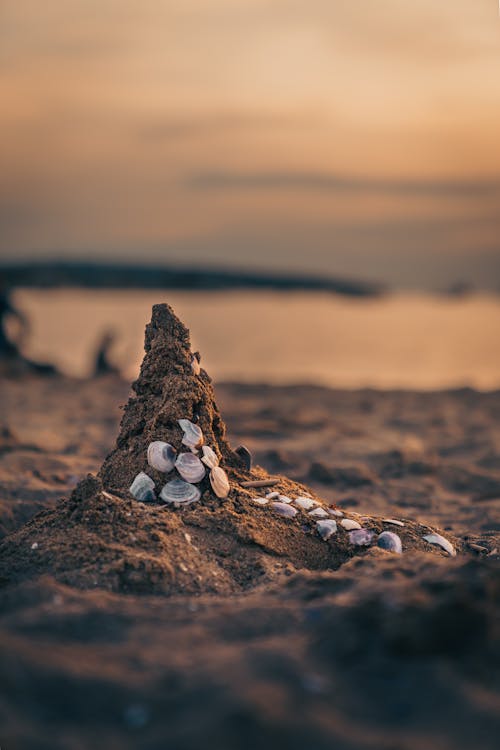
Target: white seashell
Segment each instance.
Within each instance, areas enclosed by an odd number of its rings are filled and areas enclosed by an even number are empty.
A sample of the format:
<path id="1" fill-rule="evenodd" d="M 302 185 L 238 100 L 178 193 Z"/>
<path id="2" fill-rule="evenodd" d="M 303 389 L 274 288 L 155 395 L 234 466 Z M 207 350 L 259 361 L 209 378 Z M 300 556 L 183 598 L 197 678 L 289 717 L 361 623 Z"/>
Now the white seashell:
<path id="1" fill-rule="evenodd" d="M 308 513 L 308 515 L 313 517 L 316 518 L 324 518 L 328 517 L 328 513 L 322 508 L 318 507 Z"/>
<path id="2" fill-rule="evenodd" d="M 336 517 L 343 517 L 343 512 L 337 509 L 329 507 L 328 509 L 327 509 L 330 515 L 332 515 Z"/>
<path id="3" fill-rule="evenodd" d="M 398 520 L 394 519 L 390 519 L 384 518 L 386 519 L 382 519 L 384 523 L 388 523 L 394 525 L 401 526 L 399 527 L 404 527 L 405 524 L 402 522 Z"/>
<path id="4" fill-rule="evenodd" d="M 154 491 L 155 485 L 154 481 L 149 476 L 143 472 L 140 472 L 134 479 L 128 491 L 134 496 L 134 498 L 142 502 L 152 501 L 151 500 L 156 500 Z"/>
<path id="5" fill-rule="evenodd" d="M 343 528 L 349 531 L 351 530 L 355 530 L 360 529 L 362 528 L 360 524 L 356 521 L 352 519 L 346 518 L 339 522 Z"/>
<path id="6" fill-rule="evenodd" d="M 211 469 L 219 465 L 219 459 L 217 455 L 213 450 L 213 449 L 206 445 L 202 445 L 202 452 L 203 454 L 201 460 L 203 463 Z"/>
<path id="7" fill-rule="evenodd" d="M 217 466 L 210 471 L 210 480 L 212 488 L 217 497 L 221 498 L 225 498 L 228 496 L 230 489 L 230 484 L 226 472 L 221 467 Z"/>
<path id="8" fill-rule="evenodd" d="M 305 510 L 308 510 L 312 508 L 316 505 L 316 502 L 310 498 L 299 496 L 293 502 L 299 507 Z"/>
<path id="9" fill-rule="evenodd" d="M 200 363 L 196 355 L 193 355 L 191 361 L 191 366 L 193 374 L 197 376 L 199 375 L 201 370 Z"/>
<path id="10" fill-rule="evenodd" d="M 456 552 L 453 546 L 449 541 L 439 534 L 434 533 L 426 535 L 422 538 L 431 544 L 437 545 L 443 548 L 452 557 L 456 556 Z"/>
<path id="11" fill-rule="evenodd" d="M 286 517 L 292 518 L 299 512 L 289 504 L 280 502 L 272 502 L 273 509 L 280 515 Z"/>
<path id="12" fill-rule="evenodd" d="M 351 544 L 359 546 L 366 546 L 370 545 L 375 535 L 373 531 L 365 529 L 356 529 L 349 532 L 349 539 Z"/>
<path id="13" fill-rule="evenodd" d="M 201 495 L 200 491 L 196 486 L 181 479 L 174 479 L 166 484 L 161 491 L 160 497 L 165 503 L 179 506 L 188 505 L 200 499 Z"/>
<path id="14" fill-rule="evenodd" d="M 179 419 L 178 423 L 183 431 L 184 435 L 182 440 L 182 444 L 190 448 L 198 448 L 203 444 L 204 440 L 201 428 L 197 425 L 186 419 Z"/>
<path id="15" fill-rule="evenodd" d="M 256 498 L 252 498 L 253 502 L 260 505 L 265 505 L 269 502 L 267 498 L 262 497 L 258 497 Z"/>
<path id="16" fill-rule="evenodd" d="M 402 543 L 400 537 L 396 534 L 392 532 L 388 531 L 383 531 L 379 536 L 377 540 L 377 545 L 381 548 L 398 554 L 402 554 Z"/>
<path id="17" fill-rule="evenodd" d="M 322 520 L 317 522 L 316 526 L 319 534 L 325 541 L 331 536 L 337 532 L 337 526 L 336 522 L 332 519 Z"/>
<path id="18" fill-rule="evenodd" d="M 275 498 L 278 498 L 280 495 L 280 493 L 276 491 L 272 491 L 268 493 L 267 494 L 266 496 L 268 500 Z"/>
<path id="19" fill-rule="evenodd" d="M 168 443 L 161 441 L 154 441 L 149 444 L 147 451 L 147 459 L 150 466 L 155 469 L 161 472 L 166 473 L 170 472 L 174 467 L 176 456 L 176 450 Z"/>
<path id="20" fill-rule="evenodd" d="M 195 483 L 199 482 L 204 478 L 206 470 L 201 461 L 197 456 L 192 453 L 181 453 L 178 457 L 175 464 L 175 467 L 184 480 L 190 483 Z"/>
<path id="21" fill-rule="evenodd" d="M 278 500 L 281 502 L 288 504 L 289 504 L 293 501 L 292 500 L 290 497 L 283 495 L 279 494 L 278 496 Z"/>

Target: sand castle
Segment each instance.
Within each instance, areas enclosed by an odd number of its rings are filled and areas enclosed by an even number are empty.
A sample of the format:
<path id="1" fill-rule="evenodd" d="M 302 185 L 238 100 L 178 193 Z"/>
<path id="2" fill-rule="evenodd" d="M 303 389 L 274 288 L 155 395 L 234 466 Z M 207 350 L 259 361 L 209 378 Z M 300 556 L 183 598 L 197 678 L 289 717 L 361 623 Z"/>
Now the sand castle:
<path id="1" fill-rule="evenodd" d="M 151 593 L 237 592 L 300 569 L 336 569 L 356 554 L 399 554 L 419 549 L 454 556 L 461 544 L 422 524 L 406 519 L 380 518 L 364 515 L 327 505 L 306 486 L 283 476 L 272 476 L 252 462 L 248 451 L 242 447 L 234 451 L 229 445 L 210 379 L 190 345 L 189 332 L 167 304 L 154 305 L 151 322 L 146 327 L 145 354 L 134 391 L 125 408 L 115 449 L 109 454 L 96 477 L 91 475 L 81 481 L 68 501 L 62 501 L 54 510 L 41 513 L 4 541 L 0 575 L 14 582 L 46 573 L 65 583 L 84 588 L 99 586 L 110 590 Z M 181 492 L 177 497 L 165 489 L 174 482 Z"/>

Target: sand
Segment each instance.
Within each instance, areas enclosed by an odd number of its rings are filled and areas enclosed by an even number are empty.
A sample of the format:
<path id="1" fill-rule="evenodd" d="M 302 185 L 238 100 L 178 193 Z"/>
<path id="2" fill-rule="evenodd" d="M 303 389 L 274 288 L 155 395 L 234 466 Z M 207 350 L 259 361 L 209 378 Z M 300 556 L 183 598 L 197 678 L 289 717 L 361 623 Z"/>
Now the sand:
<path id="1" fill-rule="evenodd" d="M 0 670 L 0 745 L 19 748 L 200 747 L 244 748 L 258 742 L 266 747 L 427 748 L 496 747 L 498 699 L 498 573 L 500 473 L 500 395 L 461 391 L 435 394 L 331 391 L 323 388 L 224 385 L 213 391 L 208 374 L 192 375 L 189 341 L 181 326 L 158 310 L 146 338 L 146 358 L 118 430 L 119 407 L 129 396 L 129 386 L 114 376 L 82 382 L 61 378 L 4 379 L 0 466 L 0 529 L 0 629 L 3 654 Z M 197 506 L 178 510 L 136 502 L 126 488 L 136 471 L 145 467 L 144 447 L 151 438 L 169 438 L 180 447 L 180 433 L 174 422 L 187 412 L 198 420 L 229 474 L 232 489 L 228 500 L 215 499 L 207 483 Z M 403 556 L 372 548 L 354 548 L 343 530 L 324 543 L 306 513 L 287 520 L 252 502 L 263 491 L 241 489 L 241 481 L 269 476 L 280 476 L 279 491 L 292 496 L 306 492 L 377 532 L 391 528 L 403 537 Z M 421 540 L 434 526 L 453 543 L 458 553 L 455 558 Z M 259 466 L 249 472 L 231 447 L 245 442 Z M 390 518 L 403 519 L 403 528 L 387 525 Z"/>

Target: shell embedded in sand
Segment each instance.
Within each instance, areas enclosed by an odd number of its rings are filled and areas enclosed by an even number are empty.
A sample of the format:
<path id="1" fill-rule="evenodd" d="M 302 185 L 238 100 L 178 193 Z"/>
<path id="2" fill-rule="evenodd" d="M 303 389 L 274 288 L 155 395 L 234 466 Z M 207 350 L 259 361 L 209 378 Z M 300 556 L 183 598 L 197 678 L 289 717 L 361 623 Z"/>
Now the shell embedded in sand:
<path id="1" fill-rule="evenodd" d="M 217 497 L 222 499 L 228 496 L 230 489 L 230 484 L 226 472 L 221 467 L 217 466 L 210 471 L 210 480 L 212 488 Z"/>
<path id="2" fill-rule="evenodd" d="M 250 471 L 252 467 L 252 455 L 250 451 L 247 447 L 243 445 L 239 445 L 234 451 L 238 456 L 244 465 L 247 471 Z"/>
<path id="3" fill-rule="evenodd" d="M 201 461 L 207 466 L 212 469 L 219 465 L 219 459 L 217 455 L 213 450 L 213 449 L 206 445 L 202 445 L 202 456 Z"/>
<path id="4" fill-rule="evenodd" d="M 428 535 L 424 535 L 423 539 L 431 544 L 438 545 L 448 553 L 452 557 L 456 556 L 456 552 L 452 544 L 445 538 L 441 534 L 433 533 Z"/>
<path id="5" fill-rule="evenodd" d="M 163 473 L 169 473 L 174 467 L 176 456 L 176 451 L 174 447 L 168 443 L 161 441 L 154 441 L 149 444 L 147 451 L 147 461 L 151 467 Z"/>
<path id="6" fill-rule="evenodd" d="M 200 490 L 196 486 L 181 479 L 174 479 L 166 484 L 161 491 L 160 497 L 165 503 L 179 506 L 188 505 L 199 500 L 201 496 Z"/>
<path id="7" fill-rule="evenodd" d="M 346 518 L 339 522 L 343 528 L 349 531 L 353 530 L 357 530 L 362 528 L 360 524 L 356 521 L 352 519 Z"/>
<path id="8" fill-rule="evenodd" d="M 327 511 L 322 508 L 318 507 L 308 513 L 309 516 L 316 518 L 326 518 L 329 516 L 328 515 Z"/>
<path id="9" fill-rule="evenodd" d="M 266 498 L 269 500 L 276 498 L 279 498 L 280 494 L 278 491 L 273 491 L 266 494 Z"/>
<path id="10" fill-rule="evenodd" d="M 389 523 L 387 524 L 396 525 L 402 527 L 404 527 L 405 524 L 403 522 L 396 519 L 391 519 L 386 518 L 382 519 L 384 523 Z"/>
<path id="11" fill-rule="evenodd" d="M 309 510 L 314 507 L 317 503 L 312 499 L 307 497 L 299 496 L 292 502 L 296 505 L 304 510 Z"/>
<path id="12" fill-rule="evenodd" d="M 335 508 L 330 507 L 327 509 L 329 514 L 336 517 L 343 517 L 343 512 Z"/>
<path id="13" fill-rule="evenodd" d="M 203 444 L 204 440 L 202 431 L 200 427 L 187 419 L 179 419 L 178 423 L 184 433 L 182 444 L 192 449 L 195 449 L 199 447 Z"/>
<path id="14" fill-rule="evenodd" d="M 134 479 L 128 491 L 134 496 L 134 498 L 142 502 L 152 501 L 151 500 L 156 500 L 154 491 L 155 485 L 154 481 L 144 472 L 140 472 Z"/>
<path id="15" fill-rule="evenodd" d="M 277 501 L 271 503 L 275 512 L 282 516 L 292 518 L 299 512 L 293 507 L 289 504 Z"/>
<path id="16" fill-rule="evenodd" d="M 388 531 L 383 531 L 379 536 L 377 540 L 377 546 L 381 548 L 398 554 L 402 554 L 402 545 L 401 538 L 396 534 L 392 532 Z"/>
<path id="17" fill-rule="evenodd" d="M 206 471 L 200 459 L 192 453 L 181 453 L 178 457 L 175 463 L 175 467 L 181 476 L 186 482 L 193 483 L 199 482 L 204 478 Z"/>
<path id="18" fill-rule="evenodd" d="M 317 522 L 316 526 L 319 534 L 325 541 L 331 536 L 337 532 L 337 526 L 336 522 L 332 518 L 327 520 L 322 520 Z"/>
<path id="19" fill-rule="evenodd" d="M 267 498 L 263 497 L 259 497 L 255 498 L 252 498 L 253 502 L 259 505 L 265 505 L 269 502 Z"/>
<path id="20" fill-rule="evenodd" d="M 191 367 L 193 374 L 197 376 L 200 374 L 201 370 L 200 363 L 198 358 L 195 353 L 192 357 L 191 362 Z"/>
<path id="21" fill-rule="evenodd" d="M 365 529 L 356 529 L 349 532 L 349 539 L 351 544 L 359 546 L 366 546 L 370 545 L 375 535 L 375 532 Z"/>
<path id="22" fill-rule="evenodd" d="M 289 497 L 281 494 L 278 495 L 278 500 L 281 502 L 288 504 L 290 504 L 292 501 L 293 500 Z"/>

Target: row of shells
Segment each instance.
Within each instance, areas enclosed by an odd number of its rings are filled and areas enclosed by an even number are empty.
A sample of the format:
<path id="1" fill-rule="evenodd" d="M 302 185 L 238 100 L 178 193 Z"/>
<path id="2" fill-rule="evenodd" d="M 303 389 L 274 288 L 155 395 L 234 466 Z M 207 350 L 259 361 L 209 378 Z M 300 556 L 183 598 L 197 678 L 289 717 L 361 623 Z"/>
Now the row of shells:
<path id="1" fill-rule="evenodd" d="M 339 524 L 349 535 L 350 543 L 357 546 L 371 546 L 375 541 L 378 547 L 399 554 L 404 550 L 400 536 L 392 531 L 386 530 L 379 534 L 373 530 L 363 528 L 359 522 L 354 519 L 344 517 L 343 512 L 336 508 L 329 507 L 325 508 L 312 498 L 305 496 L 299 496 L 294 499 L 276 492 L 270 493 L 264 497 L 253 498 L 254 503 L 264 506 L 269 504 L 278 515 L 289 518 L 294 518 L 300 510 L 305 511 L 310 518 L 317 519 L 316 528 L 319 535 L 325 541 L 337 532 Z M 452 557 L 456 556 L 456 552 L 452 544 L 440 534 L 430 533 L 421 537 L 430 544 L 439 546 Z M 382 522 L 395 526 L 402 527 L 406 524 L 399 520 L 385 517 Z M 335 520 L 330 516 L 334 516 L 342 520 Z"/>
<path id="2" fill-rule="evenodd" d="M 183 432 L 182 444 L 188 448 L 190 452 L 177 453 L 176 449 L 170 444 L 162 441 L 154 441 L 149 444 L 147 451 L 147 463 L 159 472 L 167 474 L 176 469 L 180 477 L 166 483 L 160 493 L 160 499 L 177 507 L 188 505 L 199 500 L 201 496 L 201 490 L 195 485 L 204 479 L 208 468 L 211 487 L 216 496 L 222 499 L 228 496 L 230 489 L 229 481 L 225 471 L 219 465 L 219 459 L 214 450 L 204 443 L 204 437 L 200 427 L 187 419 L 179 419 L 178 423 Z M 139 472 L 129 489 L 130 493 L 139 501 L 146 502 L 156 499 L 154 481 L 144 472 Z M 201 459 L 198 454 L 200 447 L 202 452 Z"/>

